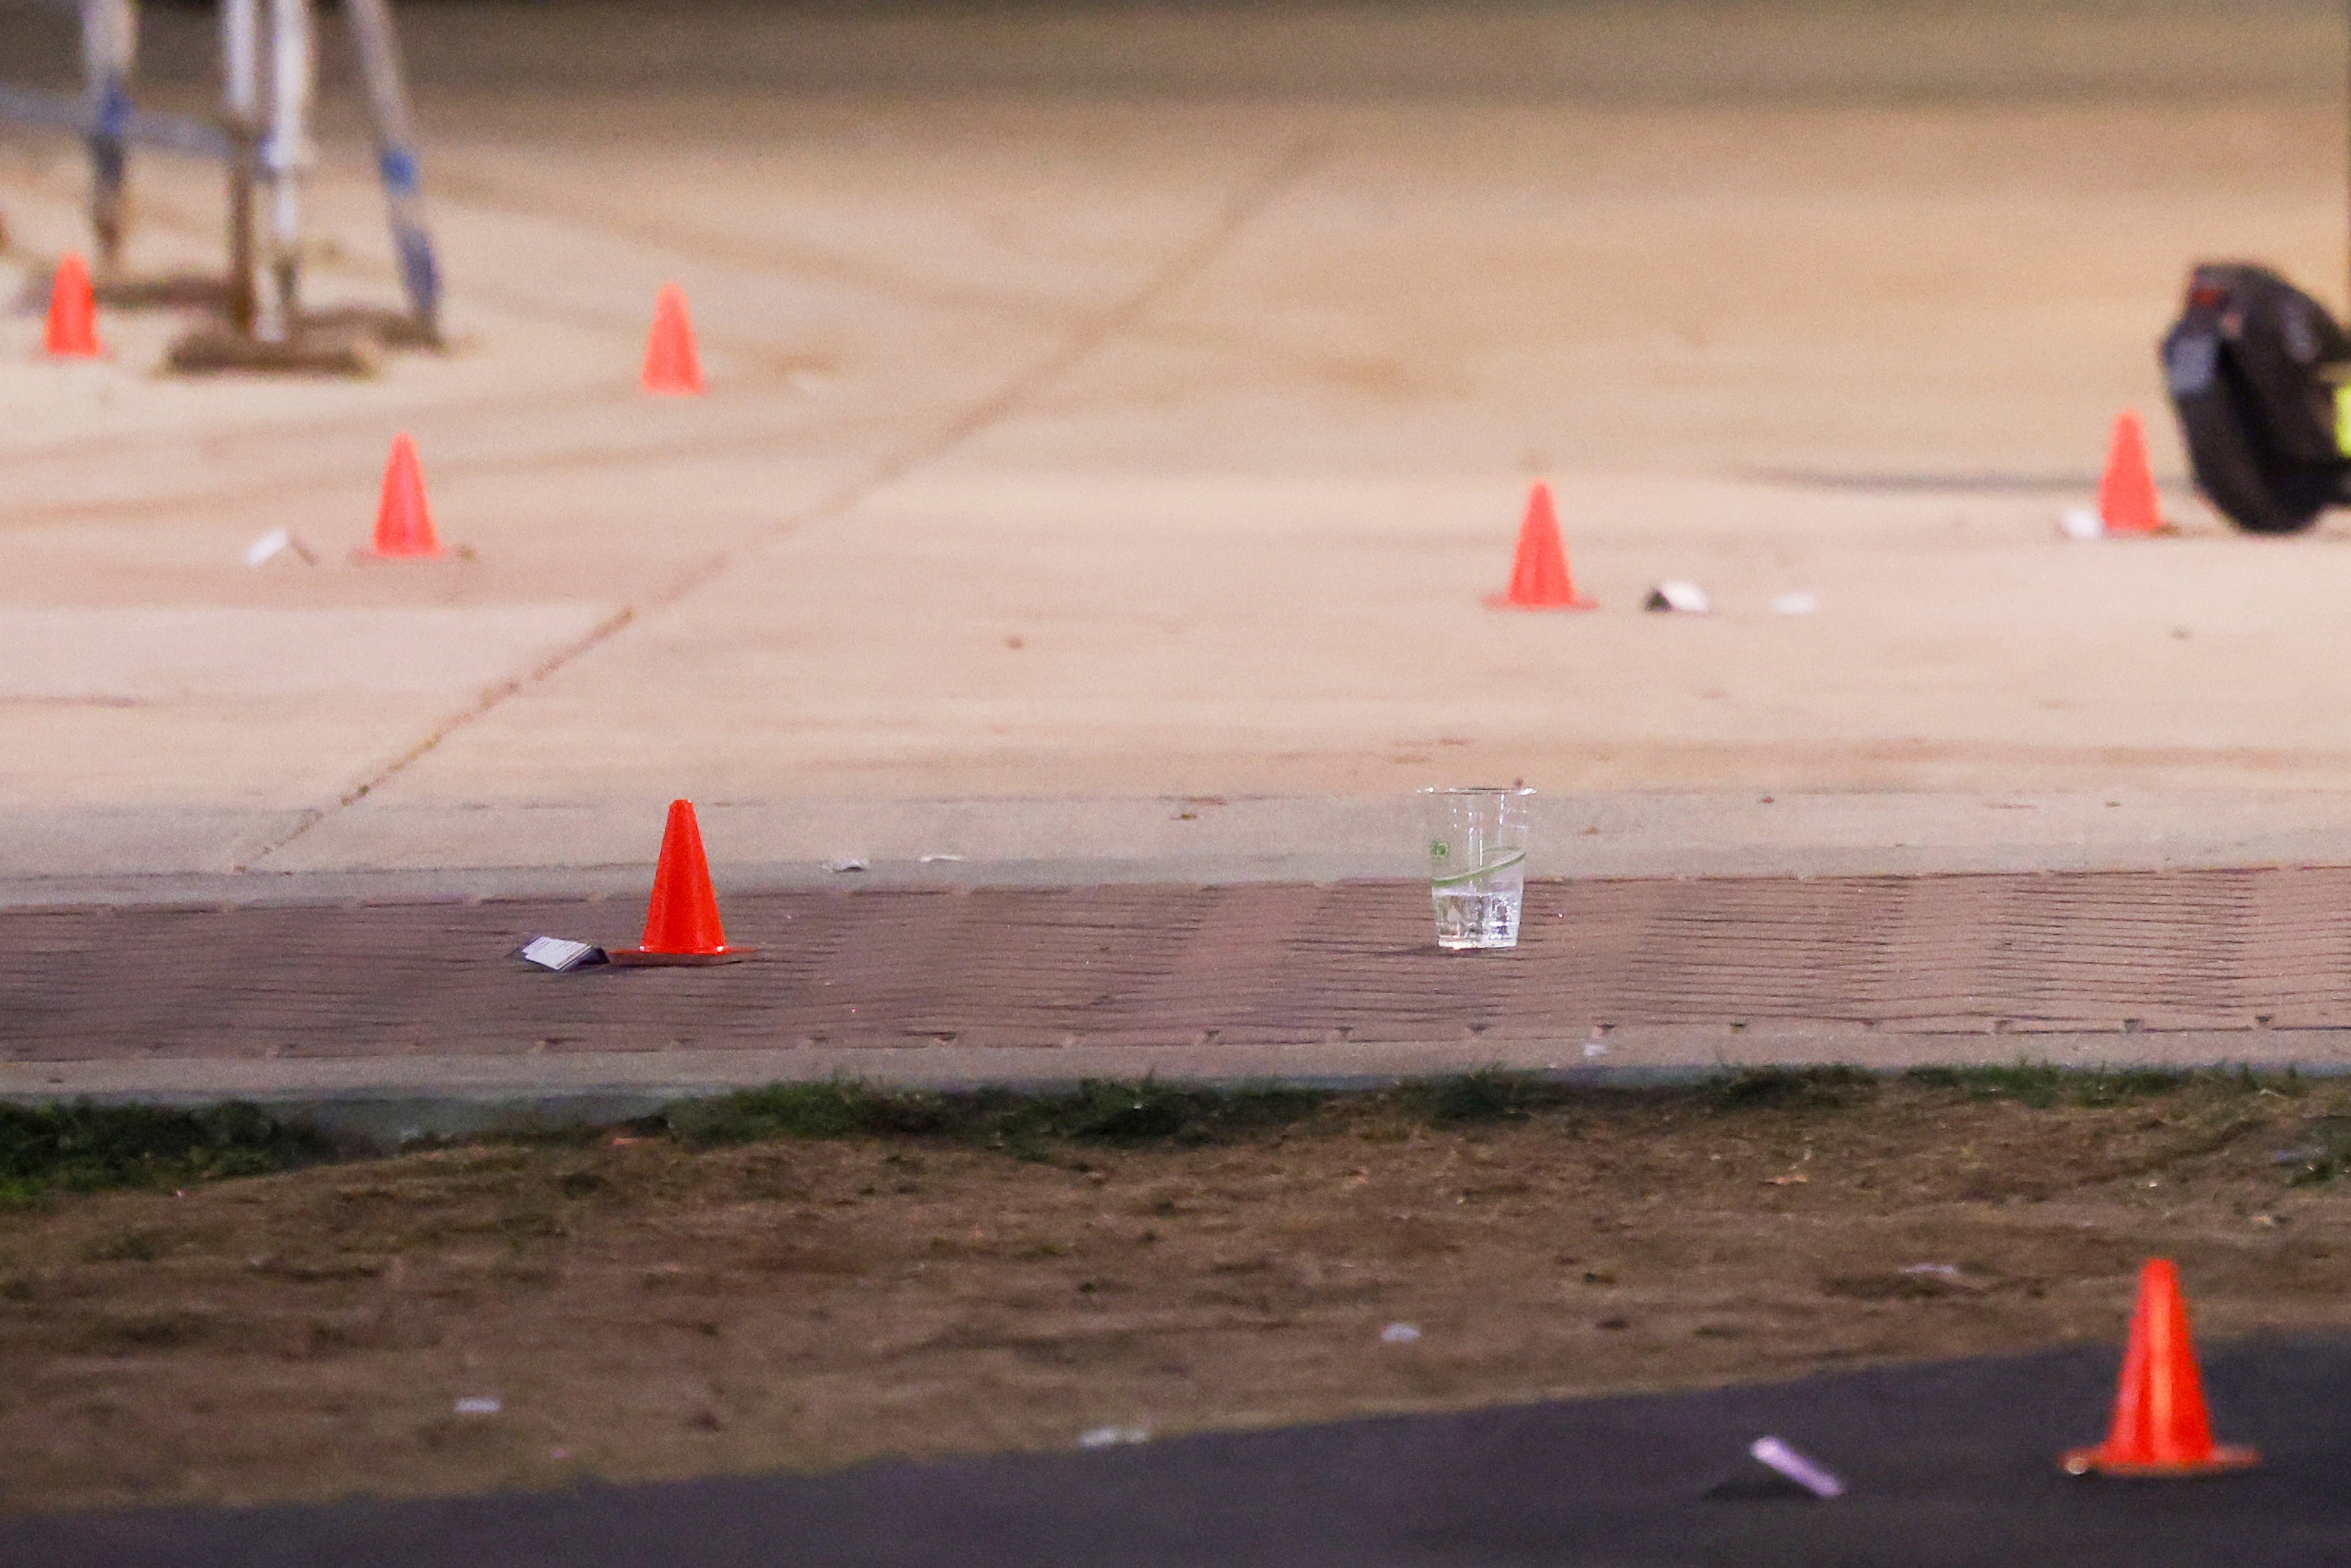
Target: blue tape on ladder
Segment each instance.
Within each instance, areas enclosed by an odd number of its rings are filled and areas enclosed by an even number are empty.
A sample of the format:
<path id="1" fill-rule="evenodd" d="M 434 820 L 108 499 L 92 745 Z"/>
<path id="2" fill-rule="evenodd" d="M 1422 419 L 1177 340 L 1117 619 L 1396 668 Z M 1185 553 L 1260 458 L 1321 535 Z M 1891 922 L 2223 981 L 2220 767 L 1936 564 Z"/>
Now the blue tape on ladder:
<path id="1" fill-rule="evenodd" d="M 413 308 L 419 317 L 431 323 L 436 317 L 441 287 L 435 259 L 427 236 L 413 229 L 398 235 L 401 272 Z"/>
<path id="2" fill-rule="evenodd" d="M 386 150 L 379 155 L 379 167 L 381 178 L 389 190 L 401 194 L 415 194 L 419 187 L 419 165 L 414 154 L 400 150 Z"/>
<path id="3" fill-rule="evenodd" d="M 93 132 L 97 136 L 118 141 L 128 137 L 134 107 L 127 91 L 119 80 L 109 80 L 101 92 L 94 120 Z"/>

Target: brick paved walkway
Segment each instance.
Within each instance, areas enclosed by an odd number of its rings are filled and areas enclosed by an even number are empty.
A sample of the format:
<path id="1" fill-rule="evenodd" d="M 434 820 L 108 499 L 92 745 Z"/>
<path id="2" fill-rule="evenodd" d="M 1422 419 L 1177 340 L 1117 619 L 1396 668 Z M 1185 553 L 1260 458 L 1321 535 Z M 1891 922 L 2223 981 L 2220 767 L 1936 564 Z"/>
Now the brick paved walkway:
<path id="1" fill-rule="evenodd" d="M 1644 1027 L 1832 1025 L 1860 1037 L 2019 1034 L 2008 1055 L 2029 1053 L 2032 1035 L 2241 1031 L 2273 1059 L 2284 1035 L 2351 1028 L 2351 868 L 2178 873 L 1555 883 L 1531 887 L 1524 943 L 1509 955 L 1445 955 L 1431 946 L 1425 893 L 1415 883 L 758 894 L 726 901 L 730 938 L 766 947 L 751 964 L 717 969 L 540 974 L 507 956 L 519 938 L 544 932 L 618 945 L 633 935 L 634 900 L 496 902 L 386 906 L 74 909 L 0 914 L 0 1061 L 38 1062 L 452 1057 L 917 1047 L 1224 1047 L 1580 1040 Z"/>

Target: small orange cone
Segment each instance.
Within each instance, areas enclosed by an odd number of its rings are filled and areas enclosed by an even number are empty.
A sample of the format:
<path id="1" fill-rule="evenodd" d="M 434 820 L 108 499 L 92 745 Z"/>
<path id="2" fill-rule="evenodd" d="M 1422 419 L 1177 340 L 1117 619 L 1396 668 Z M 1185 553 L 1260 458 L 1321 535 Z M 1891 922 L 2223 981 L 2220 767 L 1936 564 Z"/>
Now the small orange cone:
<path id="1" fill-rule="evenodd" d="M 1590 610 L 1597 607 L 1595 601 L 1577 596 L 1573 588 L 1549 485 L 1539 481 L 1531 486 L 1517 544 L 1512 573 L 1506 591 L 1484 599 L 1489 608 Z"/>
<path id="2" fill-rule="evenodd" d="M 68 253 L 56 268 L 46 328 L 44 351 L 50 358 L 95 358 L 104 353 L 96 333 L 94 289 L 85 262 L 78 254 Z"/>
<path id="3" fill-rule="evenodd" d="M 642 376 L 643 391 L 659 395 L 700 395 L 705 388 L 685 297 L 677 284 L 664 285 L 658 293 Z"/>
<path id="4" fill-rule="evenodd" d="M 2260 1462 L 2255 1449 L 2214 1445 L 2199 1368 L 2175 1266 L 2167 1260 L 2150 1260 L 2142 1270 L 2109 1435 L 2101 1446 L 2064 1453 L 2060 1463 L 2068 1473 L 2146 1478 L 2208 1476 L 2248 1469 Z"/>
<path id="5" fill-rule="evenodd" d="M 377 559 L 426 559 L 439 557 L 441 549 L 431 517 L 414 444 L 405 432 L 394 436 L 382 483 L 371 556 Z"/>
<path id="6" fill-rule="evenodd" d="M 2158 497 L 2151 471 L 2143 425 L 2136 411 L 2126 410 L 2117 415 L 2113 429 L 2109 453 L 2099 489 L 2098 512 L 2108 536 L 2141 536 L 2156 534 L 2164 528 Z"/>
<path id="7" fill-rule="evenodd" d="M 691 801 L 677 800 L 670 807 L 640 948 L 610 950 L 608 956 L 614 965 L 644 967 L 711 965 L 738 961 L 758 949 L 726 945 L 695 812 Z"/>

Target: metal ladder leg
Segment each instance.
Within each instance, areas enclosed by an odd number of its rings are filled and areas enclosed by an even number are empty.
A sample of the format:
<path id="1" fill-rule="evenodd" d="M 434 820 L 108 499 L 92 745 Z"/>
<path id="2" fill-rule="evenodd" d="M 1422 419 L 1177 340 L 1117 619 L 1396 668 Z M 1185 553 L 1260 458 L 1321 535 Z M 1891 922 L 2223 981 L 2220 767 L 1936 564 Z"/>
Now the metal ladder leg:
<path id="1" fill-rule="evenodd" d="M 258 301 L 255 202 L 261 140 L 258 0 L 221 0 L 221 50 L 224 92 L 224 118 L 231 141 L 228 169 L 228 319 L 237 334 L 251 336 L 256 329 Z"/>
<path id="2" fill-rule="evenodd" d="M 301 175 L 314 162 L 308 130 L 315 79 L 315 37 L 309 0 L 270 0 L 270 127 L 261 160 L 271 194 L 268 285 L 257 320 L 257 334 L 266 341 L 286 341 L 298 323 L 302 200 Z"/>
<path id="3" fill-rule="evenodd" d="M 90 218 L 100 272 L 112 272 L 119 264 L 125 227 L 128 131 L 131 110 L 129 85 L 137 49 L 138 15 L 133 0 L 80 0 L 81 38 L 86 88 L 87 143 L 91 163 Z"/>
<path id="4" fill-rule="evenodd" d="M 440 279 L 430 234 L 425 223 L 412 112 L 403 80 L 389 0 L 346 0 L 346 7 L 369 97 L 376 136 L 378 165 L 403 289 L 416 327 L 427 341 L 439 340 Z"/>

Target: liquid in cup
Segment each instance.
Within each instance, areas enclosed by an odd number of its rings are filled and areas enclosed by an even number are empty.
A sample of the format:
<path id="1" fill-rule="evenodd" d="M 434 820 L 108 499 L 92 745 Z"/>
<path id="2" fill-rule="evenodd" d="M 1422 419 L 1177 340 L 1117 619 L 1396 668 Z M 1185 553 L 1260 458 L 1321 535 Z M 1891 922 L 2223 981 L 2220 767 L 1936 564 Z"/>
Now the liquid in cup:
<path id="1" fill-rule="evenodd" d="M 1520 920 L 1528 834 L 1527 802 L 1533 790 L 1515 788 L 1434 788 L 1422 790 L 1431 866 L 1431 890 L 1438 946 L 1453 951 L 1515 946 Z"/>

